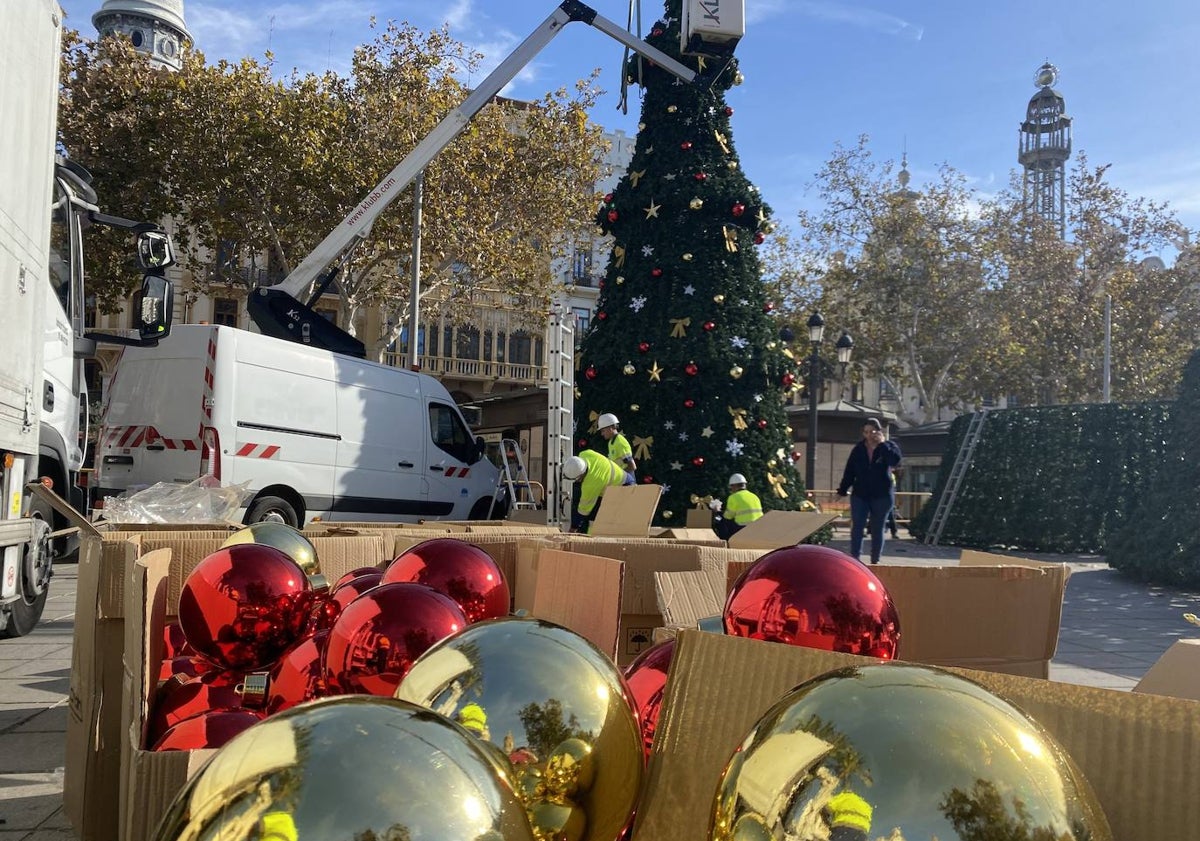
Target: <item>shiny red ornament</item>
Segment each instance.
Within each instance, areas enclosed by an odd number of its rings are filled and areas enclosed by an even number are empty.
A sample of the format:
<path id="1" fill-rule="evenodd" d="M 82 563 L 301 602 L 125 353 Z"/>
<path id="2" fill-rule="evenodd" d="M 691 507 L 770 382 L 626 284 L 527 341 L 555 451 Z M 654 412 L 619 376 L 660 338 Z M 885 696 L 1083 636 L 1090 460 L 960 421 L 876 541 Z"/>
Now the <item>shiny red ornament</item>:
<path id="1" fill-rule="evenodd" d="M 651 270 L 651 276 L 655 278 L 659 278 L 663 275 L 663 271 L 660 267 L 656 267 Z"/>
<path id="2" fill-rule="evenodd" d="M 194 650 L 187 641 L 182 628 L 179 623 L 176 621 L 164 624 L 164 659 L 172 659 L 176 657 L 194 654 Z"/>
<path id="3" fill-rule="evenodd" d="M 339 587 L 355 578 L 365 575 L 382 574 L 382 568 L 375 566 L 368 566 L 354 569 L 344 574 L 334 582 L 331 592 L 336 591 Z"/>
<path id="4" fill-rule="evenodd" d="M 412 582 L 427 585 L 450 598 L 461 608 L 469 623 L 507 616 L 510 610 L 510 591 L 500 567 L 491 555 L 478 546 L 455 538 L 435 538 L 413 546 L 396 557 L 384 573 L 383 583 Z"/>
<path id="5" fill-rule="evenodd" d="M 654 484 L 654 477 L 650 475 L 644 475 L 642 479 L 643 484 Z"/>
<path id="6" fill-rule="evenodd" d="M 648 342 L 643 342 L 638 343 L 638 349 L 640 353 L 646 353 L 650 350 L 651 346 Z"/>
<path id="7" fill-rule="evenodd" d="M 601 321 L 605 321 L 608 317 L 606 311 L 599 311 L 597 314 L 597 319 Z"/>
<path id="8" fill-rule="evenodd" d="M 291 557 L 276 548 L 263 544 L 236 544 L 218 550 L 202 560 L 186 578 L 179 601 L 179 620 L 188 641 L 199 655 L 226 669 L 249 671 L 266 668 L 300 637 L 308 622 L 315 600 L 309 579 Z"/>
<path id="9" fill-rule="evenodd" d="M 197 656 L 183 655 L 163 660 L 161 665 L 159 679 L 161 681 L 166 681 L 178 675 L 185 680 L 214 670 L 214 666 L 208 661 Z"/>
<path id="10" fill-rule="evenodd" d="M 577 446 L 582 449 L 587 448 L 589 441 L 585 438 L 581 438 L 577 440 Z"/>
<path id="11" fill-rule="evenodd" d="M 698 172 L 694 174 L 694 179 L 701 182 L 705 181 L 707 177 L 707 174 L 703 172 Z"/>
<path id="12" fill-rule="evenodd" d="M 788 387 L 792 386 L 795 382 L 795 376 L 790 372 L 785 372 L 781 378 L 781 382 L 784 387 Z"/>
<path id="13" fill-rule="evenodd" d="M 625 670 L 625 677 L 631 692 L 631 702 L 642 732 L 646 758 L 648 762 L 659 715 L 661 704 L 675 645 L 675 639 L 668 639 L 642 652 Z"/>
<path id="14" fill-rule="evenodd" d="M 611 192 L 604 195 L 603 199 L 604 203 L 609 204 L 607 203 L 612 203 L 614 197 Z"/>
<path id="15" fill-rule="evenodd" d="M 164 683 L 158 692 L 147 722 L 147 744 L 154 744 L 171 728 L 180 722 L 206 711 L 218 709 L 240 709 L 245 706 L 241 688 L 244 677 L 243 673 L 227 671 L 212 671 L 185 680 L 181 674 Z"/>
<path id="16" fill-rule="evenodd" d="M 765 237 L 764 233 L 760 231 L 756 231 L 753 236 L 753 242 L 756 244 L 761 244 L 765 241 Z"/>
<path id="17" fill-rule="evenodd" d="M 585 377 L 589 380 L 594 380 L 597 376 L 597 369 L 593 366 L 589 365 L 585 370 Z"/>
<path id="18" fill-rule="evenodd" d="M 680 143 L 680 147 L 682 150 L 687 151 L 691 149 L 692 145 L 691 141 L 684 141 Z"/>
<path id="19" fill-rule="evenodd" d="M 706 332 L 710 332 L 714 330 L 716 326 L 715 322 L 710 320 L 703 323 L 702 327 Z"/>
<path id="20" fill-rule="evenodd" d="M 338 606 L 338 614 L 355 599 L 364 593 L 383 583 L 383 571 L 376 569 L 337 586 L 332 593 L 332 598 Z"/>
<path id="21" fill-rule="evenodd" d="M 690 376 L 695 376 L 699 373 L 699 369 L 697 364 L 693 362 L 689 362 L 684 369 L 686 374 Z"/>
<path id="22" fill-rule="evenodd" d="M 688 398 L 683 401 L 684 407 L 689 409 L 694 408 L 696 404 L 694 399 Z"/>
<path id="23" fill-rule="evenodd" d="M 272 714 L 302 703 L 329 695 L 322 659 L 328 641 L 329 631 L 321 631 L 300 641 L 285 653 L 270 671 L 264 708 L 267 714 Z"/>
<path id="24" fill-rule="evenodd" d="M 757 422 L 757 427 L 761 430 L 765 430 L 768 426 L 768 421 L 765 419 L 759 419 Z"/>
<path id="25" fill-rule="evenodd" d="M 619 216 L 618 212 L 614 209 L 607 212 L 607 218 L 610 223 L 614 223 L 618 220 Z"/>
<path id="26" fill-rule="evenodd" d="M 336 620 L 341 610 L 341 606 L 328 591 L 317 595 L 311 612 L 307 628 L 308 633 L 328 630 Z"/>
<path id="27" fill-rule="evenodd" d="M 763 309 L 763 313 L 769 313 L 773 312 L 775 308 L 775 304 L 769 301 L 764 304 Z"/>
<path id="28" fill-rule="evenodd" d="M 733 115 L 734 109 L 727 105 L 724 109 L 724 114 L 728 117 Z"/>
<path id="29" fill-rule="evenodd" d="M 895 658 L 900 638 L 900 623 L 893 603 L 884 586 L 869 567 L 843 553 L 824 546 L 802 545 L 777 549 L 763 556 L 741 575 L 730 592 L 722 615 L 726 634 L 817 649 L 891 659 Z"/>
<path id="30" fill-rule="evenodd" d="M 261 712 L 243 709 L 235 710 L 218 709 L 205 711 L 182 721 L 167 730 L 150 748 L 154 751 L 187 751 L 220 748 L 237 735 L 262 720 L 265 716 Z"/>
<path id="31" fill-rule="evenodd" d="M 732 216 L 739 217 L 743 215 L 746 209 L 744 204 L 740 202 L 736 202 L 736 203 L 732 205 L 731 210 Z"/>
<path id="32" fill-rule="evenodd" d="M 705 463 L 705 458 L 701 456 L 696 456 L 691 459 L 692 464 L 697 467 L 702 467 Z"/>
<path id="33" fill-rule="evenodd" d="M 798 462 L 805 456 L 799 451 L 792 451 L 791 458 L 793 462 Z"/>
<path id="34" fill-rule="evenodd" d="M 662 35 L 664 31 L 661 27 L 656 27 L 652 29 L 651 34 L 652 36 L 657 37 Z"/>
<path id="35" fill-rule="evenodd" d="M 353 601 L 342 613 L 330 632 L 324 659 L 326 680 L 331 692 L 350 694 L 367 694 L 390 697 L 415 660 L 434 644 L 466 627 L 466 617 L 454 601 L 430 587 L 414 583 L 380 584 Z"/>

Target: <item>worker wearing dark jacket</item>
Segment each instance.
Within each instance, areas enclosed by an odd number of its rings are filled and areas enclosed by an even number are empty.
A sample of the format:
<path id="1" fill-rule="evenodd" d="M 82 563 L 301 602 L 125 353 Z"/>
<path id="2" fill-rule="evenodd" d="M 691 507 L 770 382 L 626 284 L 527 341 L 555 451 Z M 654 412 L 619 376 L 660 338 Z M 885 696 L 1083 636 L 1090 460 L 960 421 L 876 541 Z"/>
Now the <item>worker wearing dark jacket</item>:
<path id="1" fill-rule="evenodd" d="M 860 560 L 865 528 L 869 526 L 871 543 L 871 564 L 878 564 L 883 549 L 885 524 L 894 505 L 895 491 L 892 470 L 901 463 L 901 451 L 895 443 L 887 440 L 881 424 L 876 418 L 869 418 L 863 426 L 863 440 L 856 444 L 849 455 L 837 492 L 840 497 L 851 493 L 851 538 L 850 555 Z"/>

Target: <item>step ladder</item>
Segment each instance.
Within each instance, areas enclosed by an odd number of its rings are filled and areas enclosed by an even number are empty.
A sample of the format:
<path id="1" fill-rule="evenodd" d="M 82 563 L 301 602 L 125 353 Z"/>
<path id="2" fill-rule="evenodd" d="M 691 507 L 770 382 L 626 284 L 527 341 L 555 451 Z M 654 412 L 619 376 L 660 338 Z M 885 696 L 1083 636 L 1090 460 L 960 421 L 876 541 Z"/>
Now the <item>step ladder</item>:
<path id="1" fill-rule="evenodd" d="M 511 503 L 511 510 L 537 510 L 540 504 L 534 483 L 529 478 L 523 453 L 517 440 L 505 438 L 501 440 L 500 453 L 501 465 L 496 488 L 488 514 L 488 519 L 491 519 L 498 501 L 505 492 Z"/>
<path id="2" fill-rule="evenodd" d="M 951 510 L 972 462 L 973 454 L 982 434 L 983 427 L 988 415 L 990 408 L 984 408 L 972 414 L 945 486 L 940 496 L 924 541 L 928 545 L 936 545 L 940 539 Z"/>

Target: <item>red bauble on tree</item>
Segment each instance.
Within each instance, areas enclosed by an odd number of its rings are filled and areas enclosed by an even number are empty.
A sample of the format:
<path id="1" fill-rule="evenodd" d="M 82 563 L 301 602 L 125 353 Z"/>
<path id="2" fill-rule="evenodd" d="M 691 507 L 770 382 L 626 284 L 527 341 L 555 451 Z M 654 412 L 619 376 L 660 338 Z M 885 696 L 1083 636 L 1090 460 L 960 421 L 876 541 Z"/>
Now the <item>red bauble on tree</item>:
<path id="1" fill-rule="evenodd" d="M 608 314 L 602 310 L 597 313 L 597 319 L 601 321 L 607 320 Z"/>
<path id="2" fill-rule="evenodd" d="M 790 372 L 785 372 L 781 378 L 781 384 L 786 388 L 791 387 L 795 383 L 796 379 L 794 375 Z"/>
<path id="3" fill-rule="evenodd" d="M 654 484 L 654 477 L 650 475 L 644 475 L 642 479 L 643 484 Z"/>
<path id="4" fill-rule="evenodd" d="M 607 218 L 610 223 L 614 223 L 618 220 L 619 216 L 618 212 L 614 209 L 607 212 Z"/>
<path id="5" fill-rule="evenodd" d="M 401 553 L 388 567 L 383 577 L 383 583 L 413 582 L 427 585 L 449 597 L 460 607 L 470 623 L 508 615 L 510 606 L 510 591 L 500 568 L 492 556 L 478 546 L 455 538 L 437 538 L 425 541 Z"/>
<path id="6" fill-rule="evenodd" d="M 698 172 L 694 174 L 694 179 L 701 182 L 705 181 L 707 177 L 707 174 L 703 172 Z"/>
<path id="7" fill-rule="evenodd" d="M 710 320 L 703 323 L 702 328 L 707 332 L 712 332 L 716 327 L 716 323 Z"/>
<path id="8" fill-rule="evenodd" d="M 265 714 L 256 711 L 243 709 L 233 710 L 218 709 L 205 711 L 180 722 L 166 731 L 152 746 L 152 751 L 187 751 L 220 748 L 237 735 L 262 720 Z"/>
<path id="9" fill-rule="evenodd" d="M 792 451 L 791 458 L 793 462 L 798 462 L 805 456 L 799 451 Z"/>
<path id="10" fill-rule="evenodd" d="M 669 639 L 642 652 L 625 670 L 625 675 L 631 694 L 632 705 L 640 724 L 647 761 L 649 757 L 676 640 Z"/>
<path id="11" fill-rule="evenodd" d="M 247 543 L 222 548 L 203 559 L 186 578 L 179 601 L 179 622 L 189 643 L 199 655 L 226 669 L 248 671 L 267 667 L 301 636 L 306 627 L 315 601 L 309 579 L 295 562 L 280 550 L 267 545 Z"/>
<path id="12" fill-rule="evenodd" d="M 689 376 L 694 376 L 698 375 L 699 371 L 698 365 L 693 362 L 689 362 L 684 366 L 685 373 Z"/>
<path id="13" fill-rule="evenodd" d="M 663 269 L 659 267 L 656 267 L 651 270 L 652 277 L 656 278 L 660 278 L 663 274 Z"/>
<path id="14" fill-rule="evenodd" d="M 265 707 L 266 714 L 273 714 L 305 702 L 329 695 L 322 659 L 328 642 L 329 631 L 321 631 L 299 642 L 283 655 L 270 672 Z"/>
<path id="15" fill-rule="evenodd" d="M 585 438 L 581 438 L 577 440 L 577 446 L 582 449 L 587 448 L 589 441 Z"/>
<path id="16" fill-rule="evenodd" d="M 592 380 L 596 379 L 597 375 L 597 371 L 595 367 L 589 364 L 585 370 L 584 374 L 588 380 Z"/>
<path id="17" fill-rule="evenodd" d="M 648 352 L 651 348 L 650 343 L 643 341 L 638 344 L 638 351 L 643 354 Z"/>
<path id="18" fill-rule="evenodd" d="M 370 694 L 389 698 L 415 660 L 435 643 L 463 629 L 468 624 L 462 610 L 448 597 L 425 585 L 412 583 L 380 584 L 356 599 L 343 611 L 330 631 L 324 659 L 326 680 L 331 691 L 348 694 Z"/>
<path id="19" fill-rule="evenodd" d="M 661 27 L 656 27 L 651 30 L 651 36 L 656 37 L 661 36 L 664 31 Z"/>
<path id="20" fill-rule="evenodd" d="M 724 114 L 728 117 L 733 115 L 734 109 L 727 105 L 724 109 Z"/>
<path id="21" fill-rule="evenodd" d="M 705 463 L 705 458 L 702 456 L 696 456 L 691 459 L 691 463 L 696 467 L 702 467 Z"/>
<path id="22" fill-rule="evenodd" d="M 603 199 L 603 203 L 608 204 L 612 203 L 614 197 L 611 192 L 604 195 Z"/>
<path id="23" fill-rule="evenodd" d="M 736 217 L 740 217 L 744 214 L 745 210 L 745 205 L 741 202 L 737 202 L 731 206 L 731 211 L 732 215 Z"/>
<path id="24" fill-rule="evenodd" d="M 682 150 L 687 151 L 691 149 L 692 145 L 691 141 L 684 141 L 680 143 L 680 147 Z"/>
<path id="25" fill-rule="evenodd" d="M 777 549 L 763 556 L 741 575 L 730 592 L 722 615 L 726 634 L 813 648 L 890 659 L 895 658 L 900 637 L 899 617 L 884 585 L 869 568 L 842 552 L 823 546 L 805 545 Z"/>
<path id="26" fill-rule="evenodd" d="M 764 233 L 760 231 L 756 231 L 753 236 L 753 241 L 756 245 L 760 245 L 765 241 L 765 237 Z"/>
<path id="27" fill-rule="evenodd" d="M 775 304 L 769 301 L 764 304 L 763 308 L 763 312 L 769 314 L 773 312 L 775 308 Z"/>
<path id="28" fill-rule="evenodd" d="M 688 398 L 683 401 L 683 406 L 688 409 L 694 408 L 696 404 L 695 400 L 691 398 Z"/>
<path id="29" fill-rule="evenodd" d="M 765 418 L 757 420 L 757 427 L 761 430 L 765 430 L 768 426 L 768 422 Z"/>

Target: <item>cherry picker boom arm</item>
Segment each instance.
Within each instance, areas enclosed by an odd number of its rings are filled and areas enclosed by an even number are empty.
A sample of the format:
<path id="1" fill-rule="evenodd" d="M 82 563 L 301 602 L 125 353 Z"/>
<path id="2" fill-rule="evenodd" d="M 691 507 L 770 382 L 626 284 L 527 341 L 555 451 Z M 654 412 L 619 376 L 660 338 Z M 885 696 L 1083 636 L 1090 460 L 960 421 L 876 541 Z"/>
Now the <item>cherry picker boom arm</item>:
<path id="1" fill-rule="evenodd" d="M 440 121 L 418 145 L 361 200 L 340 224 L 278 285 L 257 290 L 247 301 L 251 316 L 263 333 L 359 357 L 366 356 L 363 344 L 316 313 L 310 307 L 331 282 L 356 245 L 367 236 L 373 223 L 397 196 L 464 130 L 474 116 L 506 86 L 569 22 L 582 21 L 608 35 L 688 83 L 697 82 L 697 74 L 673 58 L 641 40 L 578 0 L 566 0 L 509 55 L 460 105 Z M 317 292 L 306 305 L 297 298 L 317 281 Z"/>

